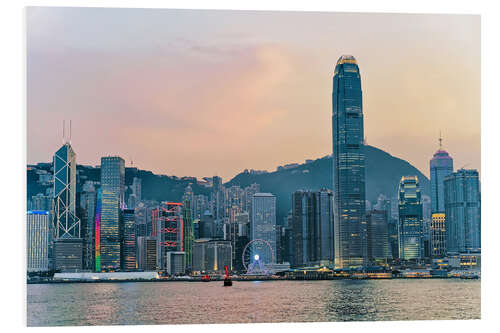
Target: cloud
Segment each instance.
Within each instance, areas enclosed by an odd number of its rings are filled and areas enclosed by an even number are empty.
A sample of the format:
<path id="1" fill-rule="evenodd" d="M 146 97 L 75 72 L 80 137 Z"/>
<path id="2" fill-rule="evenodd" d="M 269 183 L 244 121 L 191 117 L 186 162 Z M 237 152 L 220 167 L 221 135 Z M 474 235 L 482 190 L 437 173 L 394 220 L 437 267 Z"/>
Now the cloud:
<path id="1" fill-rule="evenodd" d="M 227 179 L 246 168 L 273 169 L 278 165 L 323 156 L 331 152 L 331 78 L 335 62 L 343 52 L 352 52 L 360 63 L 363 85 L 365 128 L 368 142 L 409 161 L 426 173 L 429 159 L 436 148 L 439 129 L 444 130 L 446 147 L 459 163 L 473 162 L 471 167 L 480 167 L 480 47 L 479 21 L 468 16 L 310 13 L 126 10 L 39 8 L 28 12 L 28 81 L 28 140 L 28 162 L 48 161 L 60 144 L 62 119 L 73 119 L 73 145 L 81 163 L 98 164 L 100 156 L 111 154 L 134 159 L 134 165 L 157 172 L 179 175 L 207 176 L 216 173 Z"/>

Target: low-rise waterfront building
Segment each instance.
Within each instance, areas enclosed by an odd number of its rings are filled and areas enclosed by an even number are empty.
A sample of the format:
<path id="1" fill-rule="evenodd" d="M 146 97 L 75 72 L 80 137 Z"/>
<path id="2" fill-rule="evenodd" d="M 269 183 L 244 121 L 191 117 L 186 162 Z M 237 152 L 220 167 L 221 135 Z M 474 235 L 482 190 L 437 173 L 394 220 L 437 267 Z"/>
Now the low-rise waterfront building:
<path id="1" fill-rule="evenodd" d="M 166 262 L 167 274 L 172 275 L 184 275 L 186 270 L 186 256 L 185 252 L 175 251 L 169 251 L 171 252 L 167 252 L 167 258 Z"/>
<path id="2" fill-rule="evenodd" d="M 54 273 L 54 281 L 61 280 L 80 280 L 84 281 L 113 280 L 147 280 L 158 279 L 159 277 L 158 272 L 80 272 L 76 273 L 66 272 L 61 273 Z"/>
<path id="3" fill-rule="evenodd" d="M 55 240 L 54 248 L 55 250 L 55 264 L 56 270 L 65 271 L 77 271 L 82 269 L 83 259 L 82 255 L 83 253 L 83 242 L 81 238 L 60 238 Z"/>
<path id="4" fill-rule="evenodd" d="M 224 267 L 226 264 L 231 271 L 232 267 L 231 268 L 232 261 L 232 250 L 230 241 L 204 239 L 194 240 L 193 251 L 193 271 L 204 272 L 213 272 L 224 273 Z"/>

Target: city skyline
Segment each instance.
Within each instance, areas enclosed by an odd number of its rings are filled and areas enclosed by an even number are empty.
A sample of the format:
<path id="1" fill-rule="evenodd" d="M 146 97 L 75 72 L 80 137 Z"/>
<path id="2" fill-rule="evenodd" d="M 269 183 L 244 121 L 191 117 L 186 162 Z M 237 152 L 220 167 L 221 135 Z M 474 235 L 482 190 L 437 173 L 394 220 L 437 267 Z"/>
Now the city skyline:
<path id="1" fill-rule="evenodd" d="M 245 169 L 274 170 L 279 165 L 323 157 L 331 153 L 329 87 L 337 54 L 354 53 L 362 69 L 367 143 L 408 161 L 429 177 L 428 161 L 438 149 L 439 129 L 443 133 L 444 147 L 453 157 L 457 168 L 464 166 L 480 170 L 480 91 L 479 16 L 459 15 L 355 14 L 296 12 L 252 12 L 113 9 L 28 8 L 28 134 L 27 163 L 46 162 L 60 144 L 62 119 L 73 119 L 73 145 L 81 164 L 97 165 L 101 156 L 118 155 L 134 166 L 161 174 L 202 177 L 217 174 L 226 181 Z M 310 29 L 298 34 L 293 25 L 296 18 L 311 23 Z M 360 25 L 359 30 L 344 28 L 343 22 L 351 20 Z M 195 22 L 182 32 L 176 22 Z M 234 36 L 223 30 L 229 24 L 235 27 Z M 265 25 L 279 26 L 265 35 Z M 126 21 L 131 27 L 117 33 Z M 406 43 L 405 34 L 416 45 Z M 374 34 L 372 41 L 363 34 Z M 261 27 L 256 26 L 257 19 L 263 22 Z M 346 40 L 339 39 L 341 34 L 346 34 Z M 55 43 L 62 47 L 49 49 Z M 157 154 L 158 149 L 170 153 Z M 389 27 L 385 18 L 391 16 Z M 331 45 L 343 45 L 341 50 Z M 88 80 L 98 75 L 99 80 Z"/>

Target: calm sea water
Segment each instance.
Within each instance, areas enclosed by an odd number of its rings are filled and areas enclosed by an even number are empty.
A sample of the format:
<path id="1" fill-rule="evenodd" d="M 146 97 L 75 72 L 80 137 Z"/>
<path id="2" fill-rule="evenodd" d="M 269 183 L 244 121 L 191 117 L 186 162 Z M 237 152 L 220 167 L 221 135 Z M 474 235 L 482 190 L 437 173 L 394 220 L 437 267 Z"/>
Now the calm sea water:
<path id="1" fill-rule="evenodd" d="M 414 280 L 369 280 L 291 281 L 234 282 L 233 287 L 223 287 L 221 282 L 107 283 L 81 284 L 33 284 L 27 286 L 27 312 L 28 326 L 154 324 L 247 323 L 271 322 L 352 321 L 395 320 L 464 319 L 480 319 L 480 280 L 435 279 L 429 280 Z"/>

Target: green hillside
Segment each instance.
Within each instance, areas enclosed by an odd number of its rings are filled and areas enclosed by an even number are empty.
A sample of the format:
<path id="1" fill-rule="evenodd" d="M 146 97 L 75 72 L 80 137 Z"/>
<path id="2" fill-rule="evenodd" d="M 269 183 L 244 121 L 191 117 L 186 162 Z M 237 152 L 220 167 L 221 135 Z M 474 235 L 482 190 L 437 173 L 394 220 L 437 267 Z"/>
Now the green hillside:
<path id="1" fill-rule="evenodd" d="M 281 223 L 291 207 L 291 194 L 298 189 L 318 190 L 325 187 L 331 189 L 332 185 L 332 162 L 330 157 L 324 157 L 308 163 L 299 165 L 296 168 L 261 174 L 253 174 L 246 172 L 241 173 L 223 185 L 227 187 L 237 185 L 243 188 L 254 183 L 260 184 L 262 192 L 269 192 L 275 194 L 277 198 L 277 214 L 278 222 Z M 395 196 L 401 176 L 408 175 L 418 175 L 423 194 L 429 195 L 430 191 L 429 180 L 418 170 L 407 162 L 372 146 L 365 146 L 366 160 L 366 170 L 367 200 L 374 202 L 381 193 L 390 198 Z M 180 201 L 187 185 L 191 183 L 195 194 L 209 194 L 210 189 L 196 184 L 196 179 L 187 177 L 180 178 L 163 175 L 155 175 L 151 171 L 139 170 L 135 168 L 126 168 L 125 176 L 127 185 L 131 185 L 133 177 L 138 177 L 142 179 L 142 198 L 147 200 L 168 201 Z M 78 165 L 78 182 L 77 187 L 81 186 L 85 180 L 100 181 L 100 168 L 88 167 Z M 33 171 L 27 171 L 27 190 L 28 198 L 40 192 L 45 193 L 47 187 L 37 184 L 38 177 Z M 43 168 L 50 172 L 51 163 L 47 163 Z"/>
<path id="2" fill-rule="evenodd" d="M 269 192 L 277 195 L 277 219 L 283 219 L 291 208 L 291 193 L 299 189 L 310 190 L 318 190 L 322 188 L 332 189 L 332 161 L 330 157 L 324 157 L 306 164 L 302 164 L 295 168 L 262 174 L 241 173 L 224 185 L 228 186 L 237 185 L 244 187 L 254 183 L 260 184 L 262 192 Z M 402 176 L 409 175 L 418 175 L 423 194 L 430 195 L 430 184 L 428 178 L 406 161 L 395 157 L 377 148 L 367 145 L 365 147 L 366 159 L 366 199 L 373 202 L 377 200 L 379 194 L 383 194 L 390 198 L 396 195 L 399 182 Z"/>

